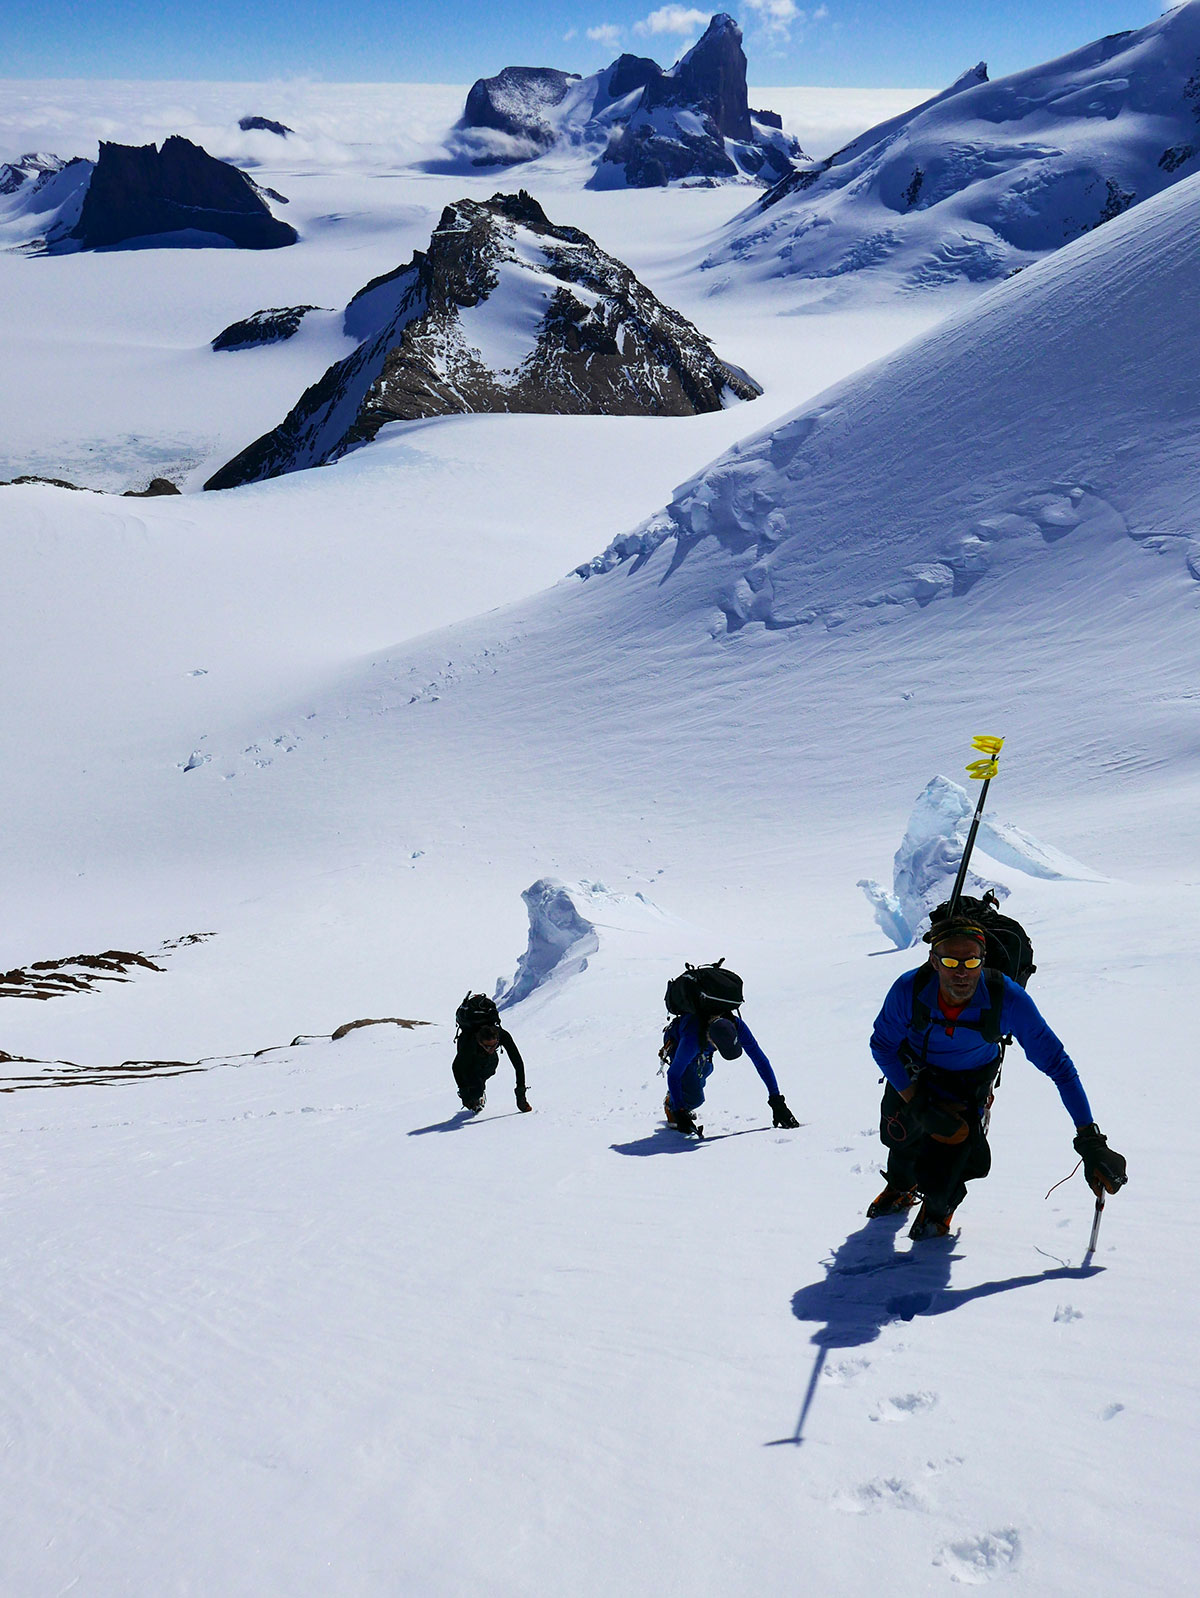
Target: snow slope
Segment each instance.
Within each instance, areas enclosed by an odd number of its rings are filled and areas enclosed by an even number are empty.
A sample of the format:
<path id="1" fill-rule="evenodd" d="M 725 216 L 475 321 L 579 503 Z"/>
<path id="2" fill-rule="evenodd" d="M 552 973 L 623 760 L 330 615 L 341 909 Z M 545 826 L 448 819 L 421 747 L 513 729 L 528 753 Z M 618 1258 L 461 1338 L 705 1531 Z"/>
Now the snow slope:
<path id="1" fill-rule="evenodd" d="M 41 1062 L 229 1058 L 206 1072 L 3 1095 L 6 1457 L 0 1585 L 15 1592 L 316 1593 L 936 1593 L 995 1580 L 1034 1595 L 1189 1593 L 1195 1493 L 1194 1220 L 1178 1195 L 1190 1155 L 1187 1103 L 1197 844 L 1196 330 L 1189 296 L 1200 183 L 1189 179 L 1067 247 L 731 452 L 728 412 L 623 455 L 607 418 L 552 435 L 539 418 L 463 418 L 384 441 L 333 468 L 226 495 L 125 503 L 45 488 L 5 489 L 5 965 L 214 932 L 132 982 L 44 1003 L 5 1000 L 3 1049 Z M 1041 1197 L 1072 1165 L 1069 1124 L 1050 1087 L 1013 1052 L 993 1119 L 995 1173 L 962 1206 L 960 1242 L 919 1252 L 861 1211 L 877 1187 L 876 1082 L 864 1042 L 885 987 L 911 958 L 885 949 L 855 882 L 885 869 L 917 791 L 981 730 L 1008 734 L 995 810 L 1086 865 L 1100 881 L 1022 880 L 1007 903 L 1034 934 L 1037 997 L 1077 1058 L 1102 1125 L 1130 1160 L 1131 1186 L 1109 1205 L 1094 1266 L 1081 1267 L 1092 1204 L 1079 1179 Z M 683 960 L 723 955 L 747 977 L 747 1015 L 803 1126 L 773 1133 L 754 1073 L 727 1063 L 712 1081 L 699 1147 L 658 1129 L 661 989 Z M 510 1115 L 504 1066 L 478 1122 L 458 1118 L 448 1072 L 454 1004 L 512 976 L 557 972 L 505 1012 L 527 1060 L 533 1116 Z M 530 599 L 502 589 L 503 545 L 515 588 L 560 549 L 565 571 L 598 520 L 644 541 Z M 778 374 L 850 323 L 764 313 Z M 546 878 L 580 886 L 562 970 L 540 963 Z M 722 455 L 649 519 L 628 510 L 700 446 Z M 363 1028 L 334 1043 L 336 1025 L 372 1015 L 430 1021 L 430 1029 Z"/>
<path id="2" fill-rule="evenodd" d="M 708 262 L 719 268 L 733 263 L 755 279 L 788 274 L 821 283 L 824 292 L 847 291 L 862 272 L 902 291 L 1000 278 L 1197 171 L 1200 154 L 1200 2 L 1189 0 L 1140 30 L 1109 36 L 1049 63 L 988 83 L 983 62 L 929 102 L 868 130 L 817 166 L 787 178 L 731 224 Z"/>

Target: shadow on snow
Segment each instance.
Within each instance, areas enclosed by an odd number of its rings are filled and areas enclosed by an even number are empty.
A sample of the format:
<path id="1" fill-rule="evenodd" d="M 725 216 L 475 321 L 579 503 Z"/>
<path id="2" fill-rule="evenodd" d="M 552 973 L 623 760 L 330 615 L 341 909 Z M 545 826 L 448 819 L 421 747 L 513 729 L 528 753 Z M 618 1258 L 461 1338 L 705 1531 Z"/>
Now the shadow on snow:
<path id="1" fill-rule="evenodd" d="M 609 1146 L 613 1151 L 626 1156 L 642 1157 L 660 1154 L 675 1154 L 729 1138 L 777 1130 L 769 1126 L 748 1127 L 728 1132 L 707 1134 L 700 1138 L 682 1136 L 673 1128 L 663 1125 L 647 1136 L 627 1143 L 616 1143 Z"/>
<path id="2" fill-rule="evenodd" d="M 950 1288 L 950 1266 L 963 1256 L 954 1253 L 955 1236 L 922 1242 L 909 1251 L 897 1252 L 896 1241 L 910 1217 L 899 1215 L 872 1220 L 848 1237 L 825 1266 L 824 1278 L 795 1292 L 791 1311 L 800 1321 L 825 1323 L 810 1338 L 818 1350 L 794 1433 L 766 1445 L 799 1444 L 829 1349 L 862 1347 L 876 1340 L 885 1326 L 894 1322 L 947 1313 L 975 1300 L 1048 1281 L 1085 1279 L 1101 1272 L 1102 1266 L 1056 1267 L 1037 1273 L 995 1280 L 960 1289 Z"/>
<path id="3" fill-rule="evenodd" d="M 450 1132 L 474 1124 L 486 1124 L 499 1119 L 509 1118 L 524 1113 L 520 1111 L 511 1111 L 498 1114 L 482 1116 L 464 1109 L 454 1113 L 448 1120 L 409 1130 L 407 1136 L 416 1136 L 439 1132 Z"/>

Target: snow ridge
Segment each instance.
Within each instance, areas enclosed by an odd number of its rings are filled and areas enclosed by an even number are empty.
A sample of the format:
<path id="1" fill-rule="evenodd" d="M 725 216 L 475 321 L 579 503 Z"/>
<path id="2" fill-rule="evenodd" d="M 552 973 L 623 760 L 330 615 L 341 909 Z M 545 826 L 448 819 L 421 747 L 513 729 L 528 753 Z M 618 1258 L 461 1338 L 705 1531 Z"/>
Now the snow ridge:
<path id="1" fill-rule="evenodd" d="M 705 264 L 710 268 L 734 266 L 754 278 L 781 276 L 814 280 L 827 294 L 842 293 L 864 272 L 898 292 L 1002 278 L 1099 226 L 1200 168 L 1200 0 L 1190 0 L 1144 28 L 1097 41 L 1047 64 L 990 83 L 982 62 L 936 98 L 861 135 L 818 166 L 788 174 L 760 202 L 731 223 Z"/>

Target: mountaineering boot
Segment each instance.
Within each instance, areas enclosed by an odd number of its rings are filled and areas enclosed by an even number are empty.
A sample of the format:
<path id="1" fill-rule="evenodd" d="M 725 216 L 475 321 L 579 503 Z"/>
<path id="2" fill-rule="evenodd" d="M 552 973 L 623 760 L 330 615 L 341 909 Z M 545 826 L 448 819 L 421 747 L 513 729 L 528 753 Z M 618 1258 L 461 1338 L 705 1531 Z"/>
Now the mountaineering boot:
<path id="1" fill-rule="evenodd" d="M 486 1092 L 480 1094 L 477 1099 L 472 1100 L 461 1095 L 464 1108 L 472 1114 L 477 1114 L 481 1112 L 485 1105 L 486 1101 Z"/>
<path id="2" fill-rule="evenodd" d="M 703 1129 L 697 1124 L 691 1111 L 673 1107 L 669 1092 L 664 1099 L 664 1114 L 668 1125 L 686 1136 L 703 1137 Z"/>
<path id="3" fill-rule="evenodd" d="M 945 1237 L 949 1235 L 953 1219 L 953 1212 L 945 1216 L 941 1216 L 930 1210 L 927 1203 L 922 1203 L 918 1216 L 909 1230 L 908 1237 L 914 1241 L 918 1241 Z"/>
<path id="4" fill-rule="evenodd" d="M 905 1212 L 915 1204 L 918 1196 L 916 1188 L 903 1190 L 888 1183 L 867 1208 L 866 1214 L 869 1219 Z"/>

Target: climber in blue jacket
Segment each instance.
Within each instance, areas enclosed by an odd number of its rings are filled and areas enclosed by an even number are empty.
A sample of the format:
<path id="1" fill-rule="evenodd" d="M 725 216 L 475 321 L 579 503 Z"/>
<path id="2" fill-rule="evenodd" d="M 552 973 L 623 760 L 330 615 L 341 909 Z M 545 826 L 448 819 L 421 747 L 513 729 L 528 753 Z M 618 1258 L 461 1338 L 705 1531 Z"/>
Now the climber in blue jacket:
<path id="1" fill-rule="evenodd" d="M 714 1068 L 714 1050 L 727 1060 L 739 1059 L 743 1052 L 752 1060 L 766 1089 L 775 1127 L 794 1128 L 799 1124 L 785 1102 L 769 1060 L 744 1021 L 737 1014 L 722 1014 L 709 1017 L 687 1014 L 676 1017 L 665 1030 L 663 1056 L 669 1060 L 664 1111 L 668 1124 L 689 1135 L 699 1132 L 693 1114 L 704 1101 L 706 1083 Z"/>
<path id="2" fill-rule="evenodd" d="M 928 936 L 931 946 L 929 963 L 899 977 L 889 990 L 873 1028 L 870 1050 L 886 1081 L 881 1114 L 881 1138 L 889 1151 L 885 1187 L 868 1208 L 869 1218 L 909 1210 L 920 1194 L 924 1202 L 909 1235 L 915 1239 L 948 1235 L 954 1212 L 966 1194 L 966 1181 L 987 1176 L 992 1161 L 986 1135 L 994 1086 L 1003 1056 L 1002 1040 L 1014 1036 L 1032 1063 L 1053 1081 L 1077 1129 L 1074 1145 L 1084 1162 L 1086 1178 L 1094 1191 L 1115 1192 L 1126 1180 L 1126 1163 L 1099 1132 L 1075 1065 L 1027 992 L 1000 971 L 984 970 L 985 931 L 969 919 L 938 923 Z"/>

